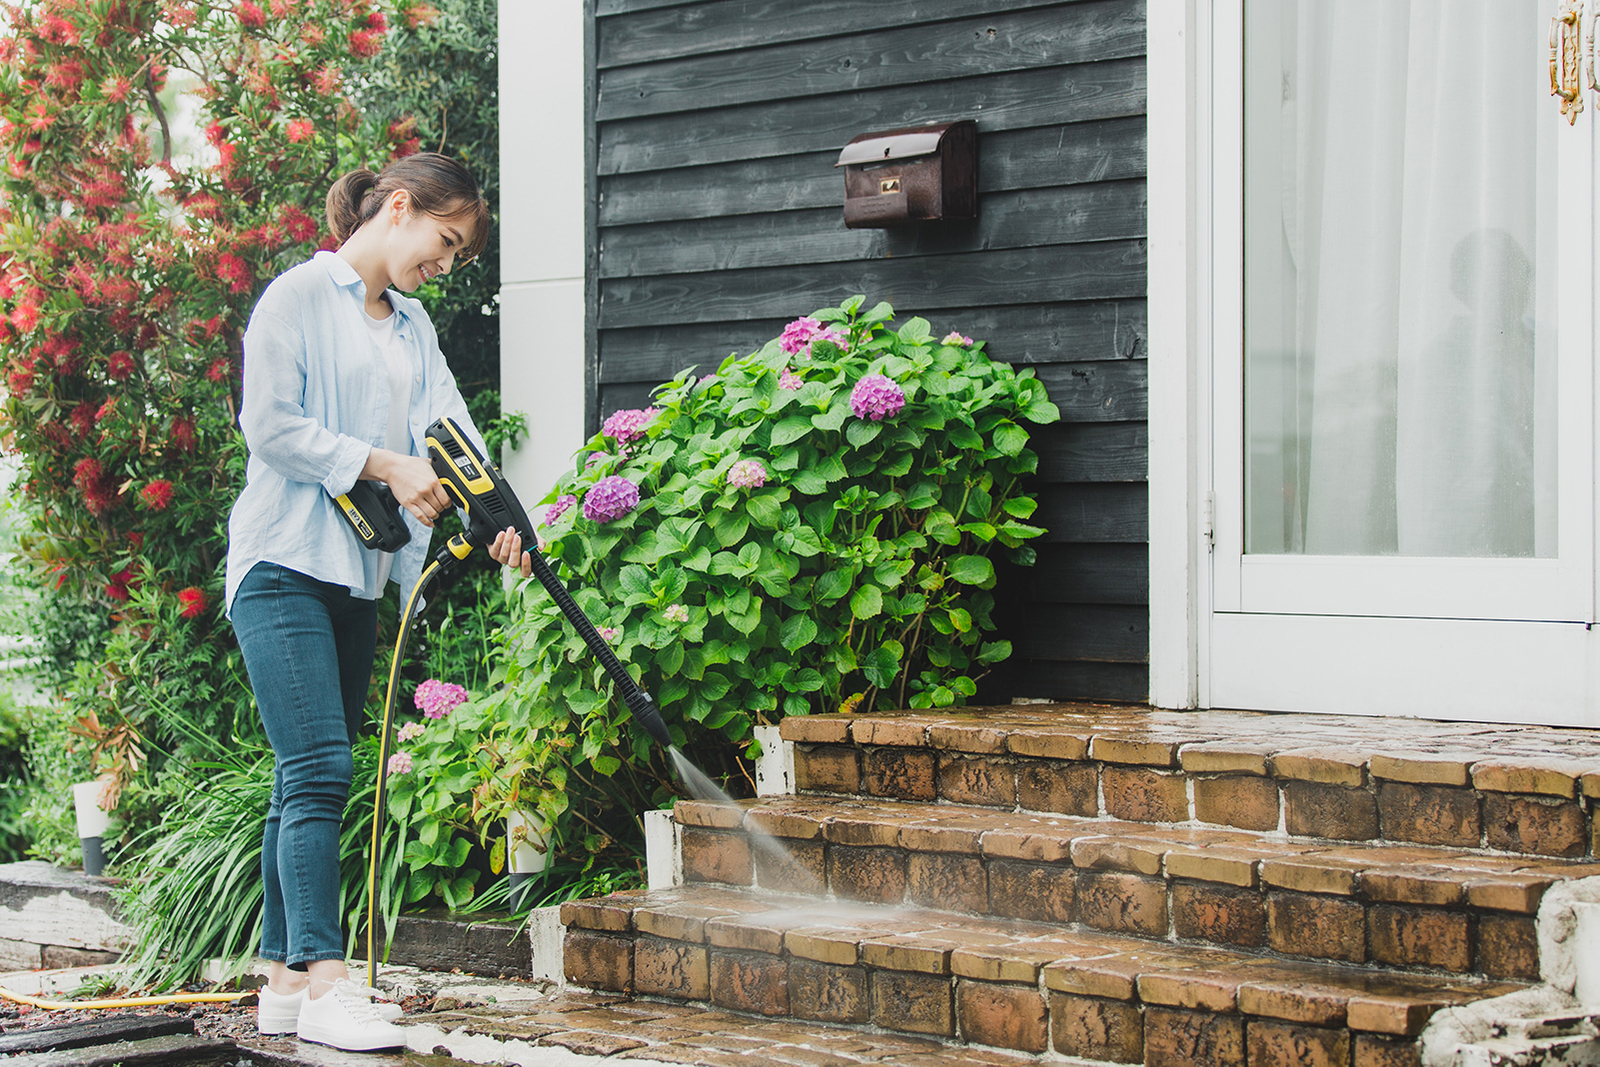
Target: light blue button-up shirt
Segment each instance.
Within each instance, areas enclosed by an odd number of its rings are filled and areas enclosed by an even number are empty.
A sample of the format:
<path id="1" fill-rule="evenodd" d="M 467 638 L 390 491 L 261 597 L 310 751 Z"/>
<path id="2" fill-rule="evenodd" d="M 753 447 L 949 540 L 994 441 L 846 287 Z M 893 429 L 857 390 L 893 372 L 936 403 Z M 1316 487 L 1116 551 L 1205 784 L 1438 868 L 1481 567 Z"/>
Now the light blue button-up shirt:
<path id="1" fill-rule="evenodd" d="M 351 264 L 325 250 L 273 280 L 256 304 L 244 337 L 243 396 L 240 423 L 249 451 L 246 486 L 231 511 L 225 594 L 229 611 L 239 583 L 256 563 L 268 561 L 326 582 L 347 586 L 357 598 L 379 598 L 379 553 L 364 548 L 332 500 L 355 485 L 372 449 L 385 443 L 391 392 L 387 364 L 363 319 L 365 284 Z M 413 455 L 426 455 L 425 432 L 430 423 L 443 416 L 454 417 L 481 451 L 485 447 L 440 350 L 434 328 L 419 302 L 391 290 L 387 294 L 412 370 L 408 420 Z M 395 555 L 391 576 L 408 593 L 425 567 L 430 532 L 408 512 L 401 511 L 413 539 Z"/>

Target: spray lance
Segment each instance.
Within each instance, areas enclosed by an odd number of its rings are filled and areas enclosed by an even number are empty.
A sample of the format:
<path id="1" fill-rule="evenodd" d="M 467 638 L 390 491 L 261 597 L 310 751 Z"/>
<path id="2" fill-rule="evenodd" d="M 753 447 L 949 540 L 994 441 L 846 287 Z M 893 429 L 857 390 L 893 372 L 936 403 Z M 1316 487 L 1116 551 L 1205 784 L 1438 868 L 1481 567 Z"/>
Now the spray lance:
<path id="1" fill-rule="evenodd" d="M 480 453 L 453 419 L 441 417 L 426 432 L 427 455 L 442 486 L 461 515 L 464 531 L 452 536 L 425 569 L 406 600 L 391 664 L 380 741 L 369 871 L 367 933 L 368 985 L 375 984 L 374 918 L 381 821 L 386 795 L 386 772 L 393 714 L 400 688 L 400 667 L 414 623 L 420 618 L 435 587 L 477 549 L 486 548 L 500 532 L 512 527 L 528 550 L 534 574 L 610 676 L 635 720 L 665 749 L 673 743 L 654 699 L 633 679 L 539 553 L 533 523 L 495 465 Z M 336 503 L 366 548 L 393 552 L 408 543 L 411 535 L 399 515 L 399 505 L 386 485 L 359 481 L 349 492 L 336 498 Z"/>

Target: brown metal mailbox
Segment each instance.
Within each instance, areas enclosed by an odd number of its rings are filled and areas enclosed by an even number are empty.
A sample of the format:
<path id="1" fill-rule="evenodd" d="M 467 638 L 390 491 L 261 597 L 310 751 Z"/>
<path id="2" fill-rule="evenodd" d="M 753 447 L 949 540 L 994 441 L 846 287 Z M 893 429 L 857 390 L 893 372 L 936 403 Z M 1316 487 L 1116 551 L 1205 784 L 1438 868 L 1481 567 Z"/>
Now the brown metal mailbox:
<path id="1" fill-rule="evenodd" d="M 977 130 L 973 120 L 951 122 L 862 134 L 848 142 L 835 166 L 845 168 L 844 222 L 850 228 L 882 228 L 927 220 L 976 218 L 977 210 Z"/>

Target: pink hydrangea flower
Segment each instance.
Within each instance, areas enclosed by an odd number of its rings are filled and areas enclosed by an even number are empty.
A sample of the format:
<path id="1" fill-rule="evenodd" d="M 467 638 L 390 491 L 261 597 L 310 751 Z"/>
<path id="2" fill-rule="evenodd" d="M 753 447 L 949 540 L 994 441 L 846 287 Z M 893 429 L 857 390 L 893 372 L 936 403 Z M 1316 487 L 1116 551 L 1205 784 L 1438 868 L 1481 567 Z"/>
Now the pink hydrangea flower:
<path id="1" fill-rule="evenodd" d="M 414 698 L 415 705 L 429 719 L 442 719 L 467 699 L 467 693 L 464 688 L 453 683 L 442 682 L 436 679 L 428 679 L 418 686 Z"/>
<path id="2" fill-rule="evenodd" d="M 779 388 L 787 390 L 797 390 L 801 389 L 804 383 L 802 379 L 793 373 L 789 367 L 785 367 L 779 382 Z"/>
<path id="3" fill-rule="evenodd" d="M 393 775 L 410 773 L 413 769 L 413 759 L 408 753 L 400 752 L 390 756 L 387 765 L 387 774 Z"/>
<path id="4" fill-rule="evenodd" d="M 601 638 L 609 643 L 614 641 L 622 632 L 619 627 L 601 626 L 596 628 L 597 632 Z"/>
<path id="5" fill-rule="evenodd" d="M 729 486 L 737 488 L 759 488 L 765 484 L 768 474 L 764 466 L 759 460 L 749 459 L 736 462 L 729 470 L 726 477 Z"/>
<path id="6" fill-rule="evenodd" d="M 953 331 L 942 339 L 941 344 L 948 346 L 959 347 L 964 347 L 969 346 L 973 343 L 973 339 Z"/>
<path id="7" fill-rule="evenodd" d="M 636 508 L 640 500 L 639 488 L 626 478 L 616 475 L 610 475 L 600 479 L 590 490 L 583 501 L 582 512 L 585 518 L 597 523 L 604 523 L 624 517 Z"/>
<path id="8" fill-rule="evenodd" d="M 872 374 L 861 379 L 852 390 L 850 400 L 851 409 L 857 417 L 876 421 L 897 414 L 905 405 L 904 391 L 891 379 L 881 374 Z"/>
<path id="9" fill-rule="evenodd" d="M 845 347 L 846 338 L 831 326 L 825 327 L 816 318 L 802 317 L 786 326 L 779 340 L 780 346 L 784 351 L 792 355 L 810 355 L 812 344 L 818 340 L 828 341 L 842 348 Z"/>
<path id="10" fill-rule="evenodd" d="M 659 413 L 659 409 L 649 407 L 644 409 L 624 409 L 615 412 L 605 420 L 602 429 L 603 434 L 614 439 L 620 444 L 627 444 L 645 436 L 645 428 Z"/>
<path id="11" fill-rule="evenodd" d="M 666 608 L 663 612 L 663 618 L 669 622 L 680 623 L 688 622 L 689 614 L 686 604 L 674 603 Z"/>
<path id="12" fill-rule="evenodd" d="M 421 735 L 424 731 L 424 727 L 422 723 L 416 722 L 408 722 L 401 726 L 397 733 L 397 740 L 402 743 L 408 742 Z"/>
<path id="13" fill-rule="evenodd" d="M 553 526 L 571 507 L 577 503 L 577 498 L 570 494 L 563 494 L 552 504 L 547 508 L 544 518 L 544 525 Z"/>

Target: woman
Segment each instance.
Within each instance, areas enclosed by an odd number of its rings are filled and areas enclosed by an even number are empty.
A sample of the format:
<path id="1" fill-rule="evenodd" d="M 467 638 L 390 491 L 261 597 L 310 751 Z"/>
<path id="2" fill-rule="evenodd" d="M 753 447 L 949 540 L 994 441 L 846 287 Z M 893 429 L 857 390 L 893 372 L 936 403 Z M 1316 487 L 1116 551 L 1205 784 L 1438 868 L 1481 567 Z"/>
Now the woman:
<path id="1" fill-rule="evenodd" d="M 415 584 L 425 563 L 429 528 L 451 505 L 425 456 L 423 434 L 433 420 L 449 415 L 483 448 L 421 304 L 390 289 L 411 290 L 479 254 L 486 240 L 490 216 L 477 186 L 459 162 L 427 152 L 391 162 L 379 175 L 363 169 L 342 176 L 327 194 L 327 222 L 341 245 L 287 271 L 263 292 L 245 333 L 242 427 L 249 450 L 246 486 L 230 515 L 227 604 L 277 766 L 261 852 L 265 895 L 261 955 L 273 962 L 257 1015 L 262 1034 L 297 1032 L 302 1039 L 356 1052 L 405 1045 L 397 1006 L 372 1003 L 376 991 L 352 981 L 346 970 L 339 904 L 338 840 L 352 774 L 352 751 L 375 661 L 376 605 L 392 572 L 404 592 Z M 386 482 L 405 511 L 414 537 L 395 555 L 365 550 L 332 501 L 360 479 Z M 497 560 L 527 563 L 519 541 L 503 533 L 490 550 Z"/>

